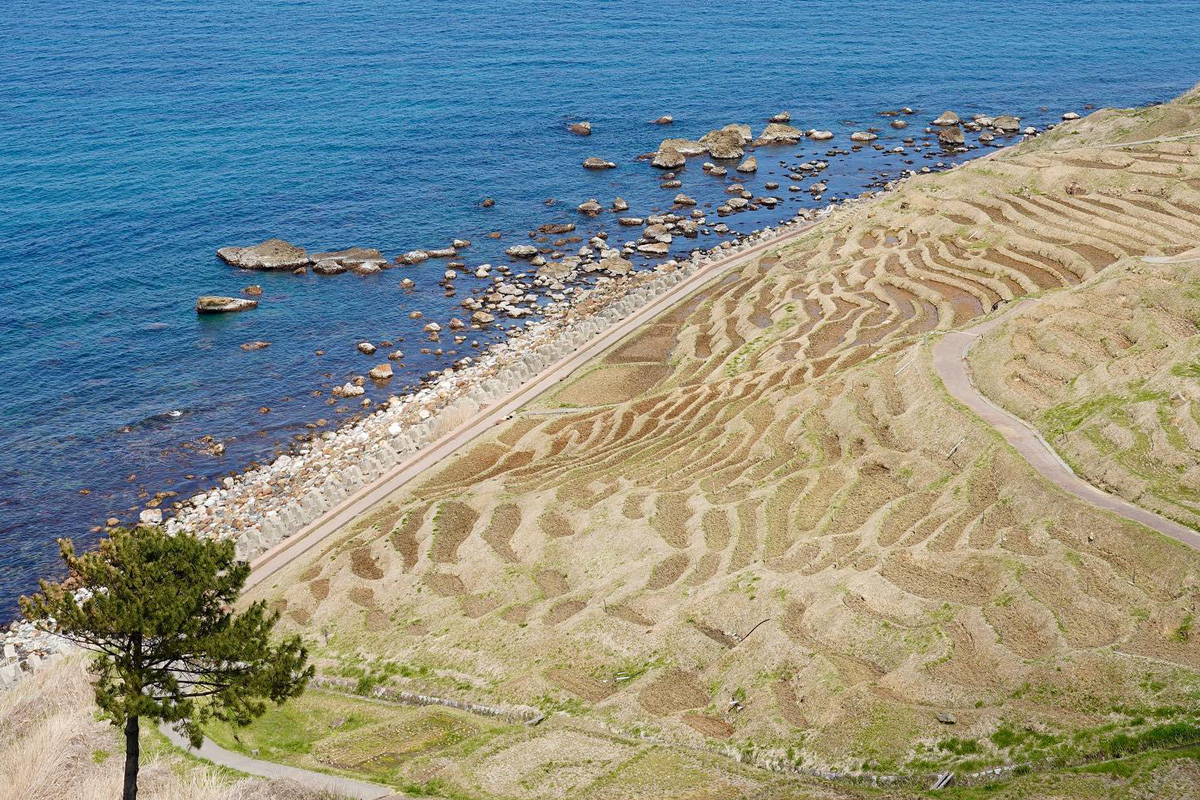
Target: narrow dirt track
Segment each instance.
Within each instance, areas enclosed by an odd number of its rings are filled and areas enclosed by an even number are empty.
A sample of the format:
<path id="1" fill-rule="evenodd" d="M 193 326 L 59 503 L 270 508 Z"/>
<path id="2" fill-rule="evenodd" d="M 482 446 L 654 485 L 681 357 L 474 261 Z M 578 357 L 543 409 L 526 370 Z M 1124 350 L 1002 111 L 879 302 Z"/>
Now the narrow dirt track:
<path id="1" fill-rule="evenodd" d="M 388 787 L 347 778 L 260 760 L 221 748 L 206 737 L 198 749 L 191 748 L 187 740 L 164 723 L 159 729 L 173 745 L 193 755 L 218 765 L 256 776 L 277 779 L 290 779 L 308 788 L 328 791 L 337 797 L 354 798 L 358 800 L 379 800 L 383 798 L 399 798 L 405 796 Z"/>
<path id="2" fill-rule="evenodd" d="M 1039 433 L 1024 421 L 995 404 L 978 390 L 971 378 L 967 357 L 969 350 L 978 339 L 1005 322 L 1034 300 L 1024 300 L 1001 315 L 965 330 L 948 332 L 933 348 L 934 367 L 951 395 L 999 432 L 1010 445 L 1048 481 L 1094 506 L 1150 528 L 1195 549 L 1200 550 L 1200 533 L 1194 530 L 1097 488 L 1079 477 L 1058 455 Z"/>
<path id="3" fill-rule="evenodd" d="M 582 347 L 527 382 L 503 400 L 486 408 L 469 421 L 399 464 L 390 472 L 351 495 L 319 518 L 254 559 L 246 587 L 250 588 L 263 582 L 273 574 L 309 551 L 327 537 L 424 472 L 506 419 L 520 408 L 571 374 L 581 366 L 648 322 L 733 269 L 744 266 L 770 249 L 807 233 L 818 221 L 792 229 L 724 259 L 712 262 L 609 328 Z"/>

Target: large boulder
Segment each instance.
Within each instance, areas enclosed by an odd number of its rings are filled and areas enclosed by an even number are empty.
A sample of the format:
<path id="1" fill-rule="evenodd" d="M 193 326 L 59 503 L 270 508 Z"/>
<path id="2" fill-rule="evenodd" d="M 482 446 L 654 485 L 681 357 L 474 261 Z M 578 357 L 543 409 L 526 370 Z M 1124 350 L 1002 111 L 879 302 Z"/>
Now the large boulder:
<path id="1" fill-rule="evenodd" d="M 386 260 L 380 250 L 357 247 L 353 247 L 344 250 L 316 253 L 311 256 L 311 261 L 334 260 L 346 267 L 350 267 L 365 262 L 382 262 Z"/>
<path id="2" fill-rule="evenodd" d="M 1006 133 L 1014 133 L 1020 129 L 1020 118 L 1012 115 L 1001 115 L 994 118 L 993 123 L 994 128 Z"/>
<path id="3" fill-rule="evenodd" d="M 661 152 L 666 149 L 672 149 L 684 156 L 691 156 L 702 155 L 707 152 L 706 148 L 700 141 L 680 138 L 669 138 L 662 141 L 657 152 Z"/>
<path id="4" fill-rule="evenodd" d="M 734 131 L 738 133 L 742 140 L 743 144 L 750 144 L 753 139 L 750 124 L 735 123 L 724 126 L 722 130 L 729 131 Z"/>
<path id="5" fill-rule="evenodd" d="M 638 244 L 636 250 L 643 254 L 653 256 L 663 256 L 669 254 L 670 250 L 670 246 L 666 243 L 657 242 Z"/>
<path id="6" fill-rule="evenodd" d="M 718 130 L 710 131 L 699 140 L 705 147 L 707 151 L 713 158 L 722 159 L 732 159 L 741 158 L 744 154 L 742 134 L 733 126 Z"/>
<path id="7" fill-rule="evenodd" d="M 789 125 L 780 123 L 770 123 L 754 143 L 759 146 L 768 145 L 794 144 L 800 141 L 803 136 L 803 132 Z"/>
<path id="8" fill-rule="evenodd" d="M 589 157 L 584 160 L 582 165 L 585 169 L 594 170 L 605 170 L 615 168 L 616 163 L 595 157 Z"/>
<path id="9" fill-rule="evenodd" d="M 876 140 L 879 136 L 869 131 L 854 131 L 849 137 L 851 141 L 861 143 L 870 142 Z"/>
<path id="10" fill-rule="evenodd" d="M 603 259 L 596 264 L 597 269 L 607 272 L 614 275 L 625 275 L 633 270 L 633 265 L 631 261 L 620 256 L 614 256 L 612 257 Z"/>
<path id="11" fill-rule="evenodd" d="M 936 126 L 950 126 L 957 125 L 961 122 L 959 117 L 954 111 L 946 110 L 931 123 Z"/>
<path id="12" fill-rule="evenodd" d="M 429 256 L 428 252 L 421 250 L 414 250 L 407 252 L 396 258 L 396 264 L 413 265 L 421 263 L 428 260 Z"/>
<path id="13" fill-rule="evenodd" d="M 828 130 L 819 130 L 813 129 L 808 132 L 808 137 L 815 141 L 825 141 L 832 140 L 834 136 L 833 132 Z"/>
<path id="14" fill-rule="evenodd" d="M 575 271 L 573 266 L 562 261 L 549 261 L 538 268 L 537 272 L 538 276 L 550 280 L 560 281 L 566 279 Z"/>
<path id="15" fill-rule="evenodd" d="M 950 146 L 957 146 L 965 144 L 965 139 L 963 131 L 958 125 L 949 127 L 941 127 L 937 132 L 938 140 L 940 144 Z"/>
<path id="16" fill-rule="evenodd" d="M 281 239 L 274 238 L 257 245 L 245 247 L 226 247 L 218 250 L 216 255 L 229 265 L 245 269 L 262 270 L 293 270 L 300 267 L 306 267 L 312 262 L 304 248 L 295 246 Z"/>
<path id="17" fill-rule="evenodd" d="M 224 296 L 201 296 L 196 302 L 196 312 L 205 314 L 242 312 L 257 307 L 258 302 L 254 300 Z"/>
<path id="18" fill-rule="evenodd" d="M 534 257 L 538 254 L 538 249 L 532 245 L 515 245 L 506 249 L 506 254 L 511 257 L 515 258 L 530 259 Z"/>
<path id="19" fill-rule="evenodd" d="M 312 255 L 311 259 L 314 263 L 314 271 L 323 274 L 337 274 L 337 267 L 364 274 L 376 272 L 383 268 L 387 265 L 387 261 L 380 250 L 357 247 L 353 247 L 340 251 L 323 252 Z"/>
<path id="20" fill-rule="evenodd" d="M 743 163 L 737 166 L 736 171 L 742 173 L 748 174 L 757 172 L 758 166 L 757 161 L 755 157 L 751 157 L 746 159 Z"/>
<path id="21" fill-rule="evenodd" d="M 593 198 L 577 206 L 577 211 L 588 216 L 594 217 L 598 215 L 604 210 L 597 200 Z"/>
<path id="22" fill-rule="evenodd" d="M 672 147 L 667 146 L 664 144 L 655 155 L 651 163 L 655 167 L 663 169 L 676 169 L 685 165 L 685 157 L 680 151 Z"/>

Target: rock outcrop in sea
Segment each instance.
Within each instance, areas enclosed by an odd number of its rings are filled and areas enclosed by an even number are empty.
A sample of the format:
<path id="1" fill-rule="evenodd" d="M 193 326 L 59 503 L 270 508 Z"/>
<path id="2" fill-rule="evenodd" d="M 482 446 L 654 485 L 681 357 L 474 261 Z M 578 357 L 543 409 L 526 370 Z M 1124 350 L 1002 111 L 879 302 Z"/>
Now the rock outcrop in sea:
<path id="1" fill-rule="evenodd" d="M 257 307 L 258 301 L 245 298 L 238 298 L 226 296 L 209 295 L 198 298 L 196 305 L 196 312 L 203 314 L 234 313 L 252 309 Z"/>
<path id="2" fill-rule="evenodd" d="M 254 270 L 291 270 L 301 267 L 306 267 L 312 262 L 306 250 L 281 239 L 271 238 L 257 245 L 242 247 L 224 247 L 217 251 L 217 256 L 230 265 L 240 268 Z"/>

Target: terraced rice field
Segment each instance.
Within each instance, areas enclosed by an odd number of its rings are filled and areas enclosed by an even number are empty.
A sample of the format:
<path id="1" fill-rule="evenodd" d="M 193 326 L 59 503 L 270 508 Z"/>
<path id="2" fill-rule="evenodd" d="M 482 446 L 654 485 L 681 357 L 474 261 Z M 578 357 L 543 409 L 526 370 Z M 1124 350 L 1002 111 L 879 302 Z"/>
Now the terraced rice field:
<path id="1" fill-rule="evenodd" d="M 751 762 L 904 772 L 996 763 L 1098 747 L 1117 731 L 1135 735 L 1155 720 L 1191 719 L 1200 707 L 1200 635 L 1190 633 L 1200 581 L 1200 555 L 1047 487 L 993 432 L 951 403 L 930 369 L 928 339 L 1035 291 L 1052 295 L 1002 343 L 977 348 L 974 359 L 983 387 L 1039 420 L 1068 420 L 1073 459 L 1105 455 L 1103 476 L 1169 487 L 1153 495 L 1190 514 L 1200 418 L 1194 412 L 1200 349 L 1195 340 L 1197 266 L 1148 269 L 1135 257 L 1176 253 L 1200 241 L 1200 139 L 1113 151 L 1099 144 L 1200 130 L 1200 107 L 1195 94 L 1164 108 L 1103 113 L 945 174 L 920 176 L 888 196 L 850 210 L 707 290 L 618 345 L 527 411 L 564 408 L 566 413 L 522 415 L 343 532 L 324 551 L 257 590 L 285 610 L 287 624 L 314 635 L 327 666 L 352 653 L 423 667 L 413 687 L 485 702 L 530 704 L 567 712 L 579 726 L 646 737 L 598 752 L 595 774 L 580 766 L 571 792 L 599 792 L 604 776 L 643 768 L 653 742 L 719 751 L 730 745 Z M 528 776 L 557 758 L 576 758 L 597 744 L 563 744 L 552 755 L 523 740 L 495 748 L 496 763 Z M 1122 402 L 1076 411 L 1069 405 L 1111 383 Z M 731 772 L 728 780 L 687 796 L 737 797 L 749 791 Z"/>
<path id="2" fill-rule="evenodd" d="M 1093 483 L 1192 527 L 1200 527 L 1200 336 L 1200 253 L 1199 249 L 1180 254 L 1176 264 L 1148 264 L 1136 258 L 1122 261 L 1091 282 L 1082 292 L 1052 297 L 1018 314 L 995 335 L 983 339 L 971 356 L 982 389 L 1013 412 L 1033 421 L 1076 470 Z"/>

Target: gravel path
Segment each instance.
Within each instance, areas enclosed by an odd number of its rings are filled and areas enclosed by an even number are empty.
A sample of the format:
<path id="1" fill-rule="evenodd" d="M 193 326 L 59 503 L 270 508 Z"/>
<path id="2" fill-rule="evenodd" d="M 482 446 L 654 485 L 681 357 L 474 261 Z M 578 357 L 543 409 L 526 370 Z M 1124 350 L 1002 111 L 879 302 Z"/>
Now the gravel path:
<path id="1" fill-rule="evenodd" d="M 1097 507 L 1148 527 L 1200 551 L 1200 533 L 1091 485 L 1077 475 L 1035 429 L 1022 420 L 992 402 L 978 390 L 971 379 L 967 356 L 971 347 L 978 339 L 1004 322 L 1033 300 L 1024 300 L 1003 314 L 966 330 L 949 332 L 933 346 L 934 366 L 950 394 L 999 432 L 1011 446 L 1045 478 L 1055 485 Z"/>
<path id="2" fill-rule="evenodd" d="M 374 800 L 391 797 L 400 798 L 405 796 L 387 787 L 343 777 L 326 774 L 257 759 L 224 749 L 206 738 L 199 749 L 193 749 L 186 738 L 164 724 L 159 728 L 172 744 L 194 755 L 218 765 L 261 777 L 292 780 L 310 789 L 319 789 L 333 792 L 340 796 L 360 800 Z"/>

